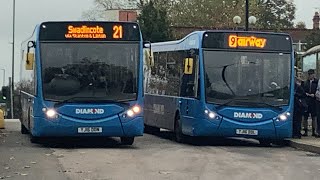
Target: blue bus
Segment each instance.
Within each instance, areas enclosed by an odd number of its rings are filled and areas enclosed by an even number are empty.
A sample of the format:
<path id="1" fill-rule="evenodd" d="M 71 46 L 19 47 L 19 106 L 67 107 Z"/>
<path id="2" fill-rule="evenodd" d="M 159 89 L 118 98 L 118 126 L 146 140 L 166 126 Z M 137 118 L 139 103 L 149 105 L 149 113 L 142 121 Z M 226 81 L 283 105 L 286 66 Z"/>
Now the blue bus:
<path id="1" fill-rule="evenodd" d="M 31 141 L 37 141 L 41 137 L 79 137 L 88 136 L 111 137 L 121 137 L 121 144 L 132 145 L 136 136 L 142 136 L 144 128 L 143 118 L 143 43 L 140 29 L 137 23 L 125 22 L 44 22 L 36 27 L 31 37 L 21 44 L 22 61 L 21 70 L 21 105 L 22 109 L 21 122 L 21 133 L 31 133 Z"/>
<path id="2" fill-rule="evenodd" d="M 243 137 L 256 139 L 265 144 L 269 144 L 274 141 L 279 141 L 292 137 L 292 119 L 294 87 L 294 55 L 291 38 L 288 34 L 238 31 L 198 31 L 190 34 L 181 40 L 157 43 L 153 43 L 149 50 L 151 55 L 145 58 L 144 66 L 145 80 L 144 84 L 145 92 L 145 103 L 144 107 L 145 123 L 145 131 L 156 132 L 161 128 L 174 131 L 176 141 L 183 142 L 189 136 Z"/>

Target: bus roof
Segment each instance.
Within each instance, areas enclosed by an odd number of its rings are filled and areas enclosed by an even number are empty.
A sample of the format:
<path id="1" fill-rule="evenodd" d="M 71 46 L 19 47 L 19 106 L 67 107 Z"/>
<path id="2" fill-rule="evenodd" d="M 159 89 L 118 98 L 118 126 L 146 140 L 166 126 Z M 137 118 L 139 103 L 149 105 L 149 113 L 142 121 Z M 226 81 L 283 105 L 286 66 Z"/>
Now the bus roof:
<path id="1" fill-rule="evenodd" d="M 138 26 L 138 23 L 136 22 L 120 21 L 44 21 L 39 24 L 38 25 L 49 23 L 120 23 L 133 24 L 137 24 Z"/>
<path id="2" fill-rule="evenodd" d="M 291 36 L 287 33 L 270 32 L 250 31 L 243 31 L 223 30 L 204 30 L 202 31 L 195 31 L 189 34 L 183 38 L 179 40 L 162 42 L 152 43 L 152 47 L 153 51 L 158 52 L 165 51 L 193 49 L 197 49 L 200 48 L 202 39 L 203 39 L 203 34 L 212 32 L 225 33 L 242 33 L 257 34 L 272 35 L 276 35 Z"/>

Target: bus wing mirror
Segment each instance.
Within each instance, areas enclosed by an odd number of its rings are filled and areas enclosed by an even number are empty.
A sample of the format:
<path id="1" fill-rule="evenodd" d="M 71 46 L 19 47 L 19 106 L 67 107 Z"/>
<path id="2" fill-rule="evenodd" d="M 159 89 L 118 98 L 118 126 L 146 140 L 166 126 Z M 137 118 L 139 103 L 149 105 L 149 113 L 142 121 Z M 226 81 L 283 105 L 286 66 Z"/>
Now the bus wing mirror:
<path id="1" fill-rule="evenodd" d="M 147 49 L 143 50 L 145 51 L 144 55 L 146 64 L 148 65 L 146 66 L 153 67 L 154 67 L 154 60 L 153 51 L 152 53 L 151 49 Z"/>
<path id="2" fill-rule="evenodd" d="M 147 48 L 151 49 L 151 42 L 149 41 L 144 41 L 143 44 L 143 48 Z"/>
<path id="3" fill-rule="evenodd" d="M 27 53 L 25 69 L 28 70 L 33 70 L 34 60 L 34 53 L 29 53 L 31 52 Z"/>
<path id="4" fill-rule="evenodd" d="M 35 48 L 36 46 L 36 45 L 35 41 L 29 41 L 27 45 L 27 49 L 26 62 L 25 69 L 28 70 L 33 70 L 34 61 L 35 57 L 33 52 L 32 54 L 30 51 L 31 48 Z"/>
<path id="5" fill-rule="evenodd" d="M 191 58 L 185 58 L 184 69 L 184 74 L 190 75 L 193 74 L 193 60 L 195 59 Z"/>

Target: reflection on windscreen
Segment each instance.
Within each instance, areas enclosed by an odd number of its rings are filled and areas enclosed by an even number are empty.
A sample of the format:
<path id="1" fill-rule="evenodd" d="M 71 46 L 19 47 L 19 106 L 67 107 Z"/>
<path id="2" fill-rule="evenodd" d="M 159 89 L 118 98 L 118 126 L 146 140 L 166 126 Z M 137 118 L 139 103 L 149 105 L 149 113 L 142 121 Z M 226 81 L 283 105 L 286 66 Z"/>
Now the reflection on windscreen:
<path id="1" fill-rule="evenodd" d="M 205 51 L 204 54 L 206 77 L 206 94 L 208 102 L 220 104 L 225 103 L 233 99 L 245 99 L 246 101 L 257 102 L 264 102 L 273 105 L 283 105 L 288 104 L 290 91 L 290 54 L 274 53 L 264 53 L 242 52 L 231 52 L 209 51 Z"/>
<path id="2" fill-rule="evenodd" d="M 139 44 L 99 43 L 41 43 L 41 50 L 42 71 L 43 79 L 43 86 L 45 99 L 58 100 L 63 100 L 75 97 L 98 97 L 107 100 L 120 100 L 135 99 L 137 90 L 137 73 L 139 54 Z"/>

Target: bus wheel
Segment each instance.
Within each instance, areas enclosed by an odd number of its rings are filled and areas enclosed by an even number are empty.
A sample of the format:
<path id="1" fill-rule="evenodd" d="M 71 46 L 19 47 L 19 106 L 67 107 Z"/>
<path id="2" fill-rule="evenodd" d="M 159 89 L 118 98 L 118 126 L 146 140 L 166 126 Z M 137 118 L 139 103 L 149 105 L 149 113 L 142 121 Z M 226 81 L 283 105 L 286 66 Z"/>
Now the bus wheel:
<path id="1" fill-rule="evenodd" d="M 30 134 L 30 139 L 31 143 L 35 143 L 36 144 L 40 143 L 40 137 L 36 137 Z"/>
<path id="2" fill-rule="evenodd" d="M 282 140 L 274 140 L 272 143 L 278 146 L 288 146 L 288 141 Z"/>
<path id="3" fill-rule="evenodd" d="M 121 144 L 124 145 L 132 145 L 134 142 L 134 137 L 122 137 L 120 138 L 121 140 Z"/>
<path id="4" fill-rule="evenodd" d="M 176 142 L 182 143 L 186 142 L 186 136 L 182 133 L 182 129 L 180 117 L 178 116 L 177 115 L 175 122 L 175 129 L 174 127 L 175 134 L 175 138 Z"/>
<path id="5" fill-rule="evenodd" d="M 21 134 L 28 134 L 29 132 L 27 128 L 21 123 Z"/>

